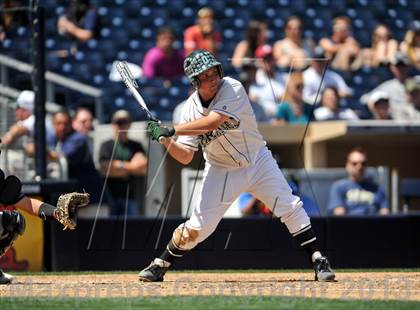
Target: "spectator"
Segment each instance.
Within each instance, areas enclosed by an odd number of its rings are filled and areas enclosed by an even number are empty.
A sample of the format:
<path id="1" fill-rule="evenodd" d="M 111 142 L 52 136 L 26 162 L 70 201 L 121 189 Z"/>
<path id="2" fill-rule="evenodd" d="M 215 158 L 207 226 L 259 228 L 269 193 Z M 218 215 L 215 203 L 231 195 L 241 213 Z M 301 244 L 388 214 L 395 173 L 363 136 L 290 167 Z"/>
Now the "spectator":
<path id="1" fill-rule="evenodd" d="M 59 111 L 53 115 L 54 136 L 49 139 L 48 144 L 53 149 L 48 152 L 51 159 L 58 160 L 62 155 L 66 158 L 68 166 L 68 178 L 78 180 L 80 186 L 79 191 L 86 191 L 91 195 L 90 199 L 92 203 L 98 203 L 100 200 L 100 196 L 103 182 L 98 172 L 95 167 L 92 156 L 90 152 L 86 135 L 80 133 L 73 130 L 71 126 L 71 118 L 67 111 Z"/>
<path id="2" fill-rule="evenodd" d="M 325 58 L 324 51 L 321 47 L 316 47 L 311 58 L 311 66 L 303 72 L 304 84 L 303 97 L 304 95 L 304 101 L 310 104 L 314 104 L 320 102 L 320 96 L 317 94 L 322 92 L 324 88 L 332 86 L 337 89 L 341 98 L 349 96 L 351 93 L 351 89 L 347 85 L 343 78 L 337 73 L 328 69 L 328 59 Z"/>
<path id="3" fill-rule="evenodd" d="M 390 31 L 388 27 L 384 24 L 378 24 L 373 31 L 371 47 L 363 50 L 363 61 L 365 66 L 372 67 L 377 67 L 383 65 L 387 65 L 391 60 L 395 58 L 395 55 L 398 49 L 398 42 L 394 39 L 393 39 Z"/>
<path id="4" fill-rule="evenodd" d="M 35 93 L 30 90 L 23 90 L 19 95 L 17 99 L 16 104 L 15 117 L 17 122 L 13 125 L 10 128 L 4 135 L 2 138 L 3 144 L 7 146 L 12 144 L 14 142 L 19 138 L 25 136 L 34 137 L 35 116 L 33 113 L 34 107 Z M 47 116 L 45 121 L 46 131 L 46 135 L 48 136 L 53 134 L 53 129 L 51 119 Z M 32 141 L 28 141 L 24 144 L 25 146 Z"/>
<path id="5" fill-rule="evenodd" d="M 282 67 L 288 67 L 293 66 L 293 69 L 305 69 L 309 64 L 309 58 L 312 53 L 312 51 L 315 46 L 313 40 L 307 40 L 302 38 L 302 22 L 300 18 L 296 16 L 290 16 L 287 21 L 284 30 L 285 34 L 285 38 L 276 42 L 275 43 L 273 49 L 274 58 L 275 58 L 277 66 Z"/>
<path id="6" fill-rule="evenodd" d="M 420 68 L 420 21 L 416 20 L 413 24 L 411 28 L 407 31 L 403 42 L 401 42 L 400 48 L 408 57 L 410 64 L 414 67 L 419 70 Z"/>
<path id="7" fill-rule="evenodd" d="M 362 148 L 356 147 L 349 152 L 347 157 L 346 168 L 348 174 L 348 178 L 334 182 L 331 188 L 330 193 L 328 207 L 329 212 L 335 215 L 365 215 L 378 214 L 385 215 L 389 213 L 387 199 L 384 190 L 377 184 L 365 176 L 365 169 L 367 161 L 367 154 Z"/>
<path id="8" fill-rule="evenodd" d="M 405 87 L 407 98 L 409 104 L 404 107 L 404 109 L 401 109 L 399 113 L 395 115 L 395 120 L 412 121 L 420 121 L 420 76 L 415 76 L 415 77 L 407 79 L 405 83 Z"/>
<path id="9" fill-rule="evenodd" d="M 317 121 L 338 120 L 358 120 L 359 118 L 356 113 L 352 110 L 348 108 L 340 108 L 339 102 L 340 98 L 337 89 L 333 87 L 325 87 L 322 93 L 321 102 L 321 106 L 314 110 L 314 116 Z"/>
<path id="10" fill-rule="evenodd" d="M 390 110 L 389 97 L 387 93 L 383 91 L 377 91 L 373 93 L 372 93 L 371 97 L 370 97 L 368 106 L 371 111 L 373 119 L 378 120 L 392 120 L 393 118 L 390 113 Z"/>
<path id="11" fill-rule="evenodd" d="M 409 76 L 409 70 L 410 70 L 408 58 L 405 54 L 401 52 L 397 52 L 394 59 L 390 62 L 389 67 L 394 77 L 395 78 L 385 81 L 375 88 L 366 94 L 361 97 L 361 103 L 368 104 L 369 99 L 372 94 L 377 91 L 382 91 L 388 94 L 390 104 L 391 112 L 393 116 L 399 113 L 401 109 L 403 109 L 408 105 L 405 92 L 405 82 Z"/>
<path id="12" fill-rule="evenodd" d="M 331 64 L 332 68 L 340 70 L 346 71 L 350 70 L 352 66 L 354 61 L 358 55 L 360 50 L 359 44 L 356 40 L 351 34 L 351 22 L 349 18 L 345 16 L 338 16 L 333 21 L 333 35 L 329 38 L 322 38 L 319 43 L 319 44 L 325 51 L 328 58 L 332 60 Z"/>
<path id="13" fill-rule="evenodd" d="M 288 82 L 283 102 L 277 107 L 276 120 L 276 124 L 283 124 L 287 123 L 294 124 L 307 124 L 310 119 L 311 119 L 313 107 L 303 101 L 303 79 L 302 72 L 291 72 Z"/>
<path id="14" fill-rule="evenodd" d="M 251 88 L 255 86 L 256 74 L 256 67 L 252 65 L 246 65 L 244 66 L 243 66 L 238 78 L 243 85 L 245 90 L 249 95 L 250 93 Z M 263 107 L 250 98 L 250 100 L 251 106 L 255 115 L 256 120 L 259 124 L 261 122 L 266 123 L 270 121 L 270 118 L 267 116 Z"/>
<path id="15" fill-rule="evenodd" d="M 147 161 L 143 147 L 140 143 L 134 141 L 128 138 L 128 131 L 131 125 L 131 118 L 129 114 L 126 110 L 117 110 L 112 117 L 112 126 L 114 133 L 113 139 L 107 140 L 101 145 L 99 155 L 100 165 L 102 173 L 108 177 L 107 181 L 109 192 L 109 197 L 111 208 L 111 215 L 122 215 L 126 214 L 131 216 L 139 214 L 138 204 L 136 200 L 136 194 L 139 190 L 139 182 L 142 176 L 145 176 L 147 168 Z"/>
<path id="16" fill-rule="evenodd" d="M 281 100 L 285 90 L 283 76 L 275 71 L 275 62 L 273 57 L 272 48 L 268 45 L 258 47 L 255 55 L 258 59 L 258 68 L 255 75 L 255 79 L 256 83 L 252 84 L 249 88 L 249 96 L 250 100 L 256 103 L 263 108 L 266 115 L 271 119 L 273 119 L 277 110 L 278 104 Z"/>
<path id="17" fill-rule="evenodd" d="M 72 38 L 81 42 L 84 42 L 89 40 L 96 36 L 99 30 L 99 21 L 96 10 L 93 6 L 90 5 L 90 0 L 70 0 L 70 3 L 66 11 L 65 15 L 59 17 L 57 25 L 59 34 L 68 36 Z"/>
<path id="18" fill-rule="evenodd" d="M 79 107 L 75 112 L 75 113 L 72 119 L 72 126 L 74 130 L 80 133 L 87 135 L 93 130 L 93 116 L 91 111 L 87 108 L 83 107 Z"/>
<path id="19" fill-rule="evenodd" d="M 241 41 L 236 45 L 232 58 L 232 65 L 236 68 L 241 68 L 245 64 L 249 63 L 253 63 L 255 57 L 256 57 L 255 53 L 258 47 L 262 46 L 266 44 L 268 32 L 267 29 L 267 25 L 265 22 L 255 21 L 251 21 L 248 26 L 246 33 L 246 39 Z"/>
<path id="20" fill-rule="evenodd" d="M 184 37 L 184 42 L 185 56 L 189 55 L 193 51 L 199 49 L 207 50 L 213 54 L 217 54 L 218 49 L 219 49 L 222 42 L 220 33 L 214 29 L 214 13 L 212 9 L 207 7 L 204 7 L 198 11 L 197 16 L 197 24 L 189 27 L 185 30 Z"/>
<path id="21" fill-rule="evenodd" d="M 8 33 L 15 30 L 20 26 L 24 27 L 28 26 L 28 20 L 27 11 L 23 10 L 21 11 L 9 11 L 0 13 L 0 41 L 2 41 L 8 37 Z M 4 0 L 0 6 L 0 11 L 4 9 L 11 9 L 24 6 L 22 0 Z"/>
<path id="22" fill-rule="evenodd" d="M 75 112 L 72 119 L 72 129 L 86 136 L 87 137 L 89 149 L 91 154 L 93 154 L 93 146 L 94 142 L 92 136 L 90 135 L 93 129 L 93 116 L 91 111 L 87 108 L 83 107 L 79 107 Z"/>
<path id="23" fill-rule="evenodd" d="M 156 42 L 156 46 L 152 48 L 146 53 L 142 66 L 144 76 L 148 78 L 161 78 L 170 81 L 182 75 L 183 73 L 183 66 L 184 56 L 182 52 L 174 48 L 173 46 L 175 39 L 172 29 L 168 27 L 162 27 L 158 29 Z"/>

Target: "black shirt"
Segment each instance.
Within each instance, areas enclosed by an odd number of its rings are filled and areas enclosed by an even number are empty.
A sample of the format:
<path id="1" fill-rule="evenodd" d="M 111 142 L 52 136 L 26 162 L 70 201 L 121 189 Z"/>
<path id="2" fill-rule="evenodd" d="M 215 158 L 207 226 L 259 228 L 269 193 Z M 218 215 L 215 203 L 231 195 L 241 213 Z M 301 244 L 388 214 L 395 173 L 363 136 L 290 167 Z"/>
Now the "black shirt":
<path id="1" fill-rule="evenodd" d="M 136 153 L 145 153 L 142 145 L 138 142 L 131 140 L 124 142 L 117 142 L 112 139 L 106 141 L 101 145 L 99 155 L 99 160 L 102 161 L 118 160 L 125 161 L 130 161 Z M 125 198 L 126 196 L 127 186 L 129 186 L 129 199 L 136 199 L 136 192 L 139 192 L 140 188 L 139 188 L 144 180 L 144 178 L 139 176 L 127 176 L 129 177 L 121 178 L 109 177 L 107 181 L 108 188 L 112 196 L 116 198 Z M 115 144 L 115 148 L 114 157 L 112 158 L 112 154 Z"/>

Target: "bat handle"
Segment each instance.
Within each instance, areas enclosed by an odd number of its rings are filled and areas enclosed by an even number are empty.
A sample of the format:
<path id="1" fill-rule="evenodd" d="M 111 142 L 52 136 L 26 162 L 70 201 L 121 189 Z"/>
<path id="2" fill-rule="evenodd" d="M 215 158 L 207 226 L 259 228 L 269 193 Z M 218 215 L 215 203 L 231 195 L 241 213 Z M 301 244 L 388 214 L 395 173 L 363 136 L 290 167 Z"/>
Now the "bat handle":
<path id="1" fill-rule="evenodd" d="M 158 142 L 162 144 L 166 141 L 166 137 L 161 136 L 160 138 L 159 136 Z"/>

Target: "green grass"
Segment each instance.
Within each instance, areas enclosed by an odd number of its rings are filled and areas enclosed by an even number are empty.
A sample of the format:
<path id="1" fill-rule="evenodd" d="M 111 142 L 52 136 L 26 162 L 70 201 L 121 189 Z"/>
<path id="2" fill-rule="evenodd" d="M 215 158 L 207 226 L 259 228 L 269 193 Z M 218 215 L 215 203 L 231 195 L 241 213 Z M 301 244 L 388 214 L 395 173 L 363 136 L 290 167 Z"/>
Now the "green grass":
<path id="1" fill-rule="evenodd" d="M 5 309 L 9 310 L 16 309 L 58 309 L 62 310 L 69 309 L 163 309 L 192 309 L 196 310 L 201 309 L 308 309 L 312 310 L 323 309 L 381 310 L 384 309 L 414 309 L 419 307 L 420 303 L 404 301 L 386 301 L 372 300 L 368 301 L 354 300 L 336 300 L 282 297 L 235 297 L 217 296 L 215 297 L 160 297 L 138 298 L 89 299 L 73 298 L 0 298 L 0 309 Z"/>

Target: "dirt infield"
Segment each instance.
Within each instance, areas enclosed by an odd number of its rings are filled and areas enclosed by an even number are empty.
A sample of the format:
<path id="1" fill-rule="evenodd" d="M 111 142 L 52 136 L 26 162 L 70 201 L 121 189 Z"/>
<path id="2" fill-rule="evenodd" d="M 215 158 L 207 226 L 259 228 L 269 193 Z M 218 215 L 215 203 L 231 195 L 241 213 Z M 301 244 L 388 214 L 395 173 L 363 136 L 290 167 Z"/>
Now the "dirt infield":
<path id="1" fill-rule="evenodd" d="M 420 301 L 420 272 L 338 272 L 336 282 L 324 283 L 314 282 L 312 273 L 270 272 L 213 273 L 169 272 L 165 278 L 165 282 L 155 283 L 148 283 L 138 282 L 136 273 L 123 273 L 43 275 L 16 275 L 13 284 L 0 286 L 0 297 L 109 297 L 179 296 L 223 295 L 228 296 L 286 296 L 324 298 L 355 299 L 410 300 Z"/>

